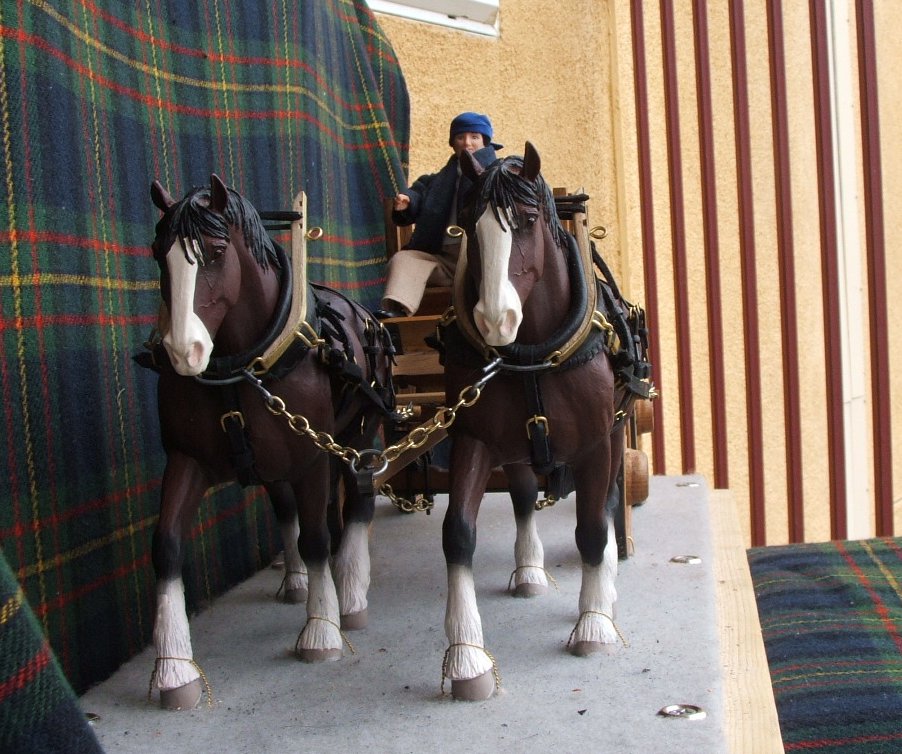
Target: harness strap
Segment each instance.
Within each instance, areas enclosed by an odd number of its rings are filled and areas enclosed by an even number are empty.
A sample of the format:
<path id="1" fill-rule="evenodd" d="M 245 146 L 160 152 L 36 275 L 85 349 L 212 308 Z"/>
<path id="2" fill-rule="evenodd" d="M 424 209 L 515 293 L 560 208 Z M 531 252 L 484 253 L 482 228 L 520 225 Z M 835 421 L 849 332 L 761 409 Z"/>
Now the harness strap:
<path id="1" fill-rule="evenodd" d="M 531 416 L 526 425 L 527 434 L 530 440 L 531 456 L 531 461 L 534 471 L 538 474 L 549 474 L 554 467 L 554 458 L 549 437 L 550 430 L 548 420 L 545 415 L 538 374 L 534 372 L 523 373 L 523 383 L 528 412 Z"/>
<path id="2" fill-rule="evenodd" d="M 381 347 L 387 355 L 393 356 L 394 350 L 387 332 L 381 324 L 362 314 L 356 304 L 352 304 L 355 313 L 364 323 L 364 351 L 367 356 L 371 380 L 367 379 L 363 369 L 349 354 L 353 354 L 350 338 L 344 325 L 345 317 L 321 297 L 317 297 L 316 309 L 321 325 L 321 333 L 326 341 L 320 348 L 320 358 L 341 385 L 342 399 L 348 399 L 354 393 L 363 394 L 384 416 L 392 416 L 395 408 L 394 391 L 389 369 L 387 384 L 382 384 L 378 378 L 376 358 L 380 350 L 376 334 L 380 328 L 383 332 Z"/>
<path id="3" fill-rule="evenodd" d="M 566 464 L 557 464 L 547 476 L 545 493 L 547 498 L 557 500 L 565 499 L 575 488 L 575 483 L 572 470 L 570 466 Z"/>
<path id="4" fill-rule="evenodd" d="M 260 484 L 260 479 L 255 467 L 255 457 L 245 431 L 245 421 L 240 409 L 240 401 L 236 385 L 230 384 L 223 387 L 224 401 L 228 410 L 220 418 L 221 426 L 226 435 L 229 444 L 231 461 L 236 473 L 239 483 L 244 487 Z"/>

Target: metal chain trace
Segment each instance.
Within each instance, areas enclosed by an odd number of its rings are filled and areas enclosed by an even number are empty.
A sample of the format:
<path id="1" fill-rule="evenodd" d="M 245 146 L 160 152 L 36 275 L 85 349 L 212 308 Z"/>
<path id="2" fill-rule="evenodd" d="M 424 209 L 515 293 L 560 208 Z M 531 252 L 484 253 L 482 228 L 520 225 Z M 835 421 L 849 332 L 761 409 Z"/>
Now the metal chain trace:
<path id="1" fill-rule="evenodd" d="M 430 421 L 415 428 L 399 442 L 380 451 L 374 449 L 361 451 L 340 444 L 328 432 L 314 430 L 305 416 L 289 412 L 283 399 L 269 392 L 263 385 L 261 380 L 246 369 L 242 375 L 262 393 L 268 412 L 276 416 L 284 416 L 294 433 L 308 438 L 320 449 L 336 456 L 346 463 L 356 472 L 362 457 L 380 461 L 380 466 L 374 473 L 384 470 L 390 462 L 396 459 L 405 451 L 422 447 L 433 433 L 441 429 L 446 429 L 455 421 L 457 413 L 463 408 L 472 406 L 478 401 L 486 383 L 498 373 L 502 361 L 499 357 L 483 368 L 482 376 L 471 385 L 462 389 L 454 406 L 450 407 L 439 406 Z"/>

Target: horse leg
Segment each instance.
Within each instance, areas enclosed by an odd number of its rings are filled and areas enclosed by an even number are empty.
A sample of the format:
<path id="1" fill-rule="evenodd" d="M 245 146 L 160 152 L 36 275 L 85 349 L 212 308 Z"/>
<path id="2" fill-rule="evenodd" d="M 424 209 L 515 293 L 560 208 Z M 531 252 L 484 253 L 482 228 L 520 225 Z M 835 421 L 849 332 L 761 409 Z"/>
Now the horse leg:
<path id="1" fill-rule="evenodd" d="M 199 702 L 203 691 L 199 670 L 193 658 L 188 620 L 185 608 L 184 587 L 181 575 L 184 557 L 182 543 L 197 512 L 202 495 L 209 485 L 199 465 L 192 459 L 182 454 L 172 452 L 167 460 L 162 483 L 160 517 L 153 537 L 152 558 L 157 581 L 157 604 L 153 635 L 153 641 L 157 655 L 155 673 L 157 685 L 160 690 L 160 705 L 166 709 L 193 709 Z"/>
<path id="2" fill-rule="evenodd" d="M 514 586 L 513 595 L 519 597 L 532 597 L 542 595 L 547 592 L 548 583 L 544 566 L 544 552 L 535 524 L 535 504 L 538 497 L 538 483 L 534 472 L 529 466 L 509 464 L 503 467 L 508 483 L 514 511 L 516 525 Z"/>
<path id="3" fill-rule="evenodd" d="M 488 453 L 482 444 L 470 437 L 454 437 L 451 454 L 449 506 L 443 522 L 443 546 L 447 567 L 448 589 L 445 623 L 445 630 L 449 645 L 443 665 L 443 677 L 451 680 L 452 694 L 455 699 L 468 700 L 481 700 L 489 698 L 495 690 L 494 661 L 485 649 L 481 621 L 477 606 L 472 567 L 472 560 L 476 544 L 476 519 L 491 469 Z"/>
<path id="4" fill-rule="evenodd" d="M 611 449 L 608 491 L 606 503 L 606 510 L 614 524 L 614 536 L 616 541 L 620 534 L 617 530 L 623 519 L 619 517 L 622 492 L 618 479 L 624 459 L 624 451 L 626 443 L 625 427 L 611 434 Z M 617 542 L 618 560 L 621 554 L 621 542 Z M 629 548 L 628 541 L 624 547 Z"/>
<path id="5" fill-rule="evenodd" d="M 357 630 L 365 628 L 368 622 L 368 607 L 367 594 L 370 582 L 369 529 L 374 513 L 374 495 L 361 495 L 353 474 L 345 467 L 343 471 L 345 496 L 343 511 L 343 526 L 340 545 L 333 559 L 333 570 L 339 602 L 341 628 L 349 630 Z"/>
<path id="6" fill-rule="evenodd" d="M 293 489 L 297 500 L 300 527 L 299 546 L 300 554 L 307 566 L 308 575 L 307 620 L 296 642 L 295 651 L 300 659 L 311 662 L 339 659 L 342 655 L 342 640 L 337 595 L 328 562 L 329 556 L 329 537 L 327 515 L 329 488 L 329 458 L 321 452 L 315 460 L 309 472 Z"/>
<path id="7" fill-rule="evenodd" d="M 576 543 L 582 558 L 582 581 L 579 602 L 579 618 L 568 643 L 571 653 L 584 657 L 618 641 L 618 634 L 613 621 L 613 610 L 617 595 L 615 585 L 618 563 L 618 557 L 612 512 L 609 507 L 609 488 L 611 443 L 609 436 L 601 438 L 597 451 L 589 461 L 581 463 L 574 471 L 576 490 Z"/>
<path id="8" fill-rule="evenodd" d="M 297 507 L 293 491 L 289 483 L 283 480 L 265 483 L 266 488 L 273 506 L 283 541 L 284 563 L 283 580 L 279 591 L 284 602 L 292 604 L 304 603 L 307 598 L 307 572 L 298 550 L 299 529 Z"/>

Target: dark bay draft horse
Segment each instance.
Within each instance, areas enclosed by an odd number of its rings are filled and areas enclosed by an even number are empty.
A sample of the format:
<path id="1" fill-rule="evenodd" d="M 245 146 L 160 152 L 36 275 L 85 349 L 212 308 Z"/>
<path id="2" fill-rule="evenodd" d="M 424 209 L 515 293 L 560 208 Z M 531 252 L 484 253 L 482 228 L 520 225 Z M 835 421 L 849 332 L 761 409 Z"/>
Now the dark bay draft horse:
<path id="1" fill-rule="evenodd" d="M 448 571 L 448 595 L 445 628 L 449 644 L 443 670 L 456 699 L 483 699 L 493 695 L 498 672 L 484 644 L 472 573 L 477 515 L 492 467 L 546 470 L 564 463 L 572 470 L 576 496 L 576 543 L 583 563 L 578 618 L 568 645 L 575 655 L 589 655 L 619 640 L 612 618 L 616 596 L 615 581 L 618 559 L 613 518 L 620 497 L 615 483 L 624 447 L 624 423 L 636 396 L 648 398 L 647 366 L 635 332 L 621 328 L 618 334 L 611 321 L 626 322 L 625 305 L 594 273 L 592 250 L 581 246 L 561 226 L 550 191 L 540 173 L 540 156 L 527 141 L 524 157 L 507 157 L 484 169 L 465 152 L 459 157 L 462 170 L 475 184 L 458 218 L 464 233 L 453 292 L 454 319 L 442 330 L 447 398 L 476 384 L 482 390 L 478 400 L 460 412 L 451 426 L 450 501 L 443 525 L 443 545 Z M 513 496 L 517 527 L 515 579 L 518 587 L 545 586 L 543 553 L 533 520 L 533 508 L 528 496 Z"/>
<path id="2" fill-rule="evenodd" d="M 160 518 L 153 540 L 153 563 L 157 579 L 157 610 L 153 636 L 158 657 L 155 673 L 164 708 L 193 708 L 201 697 L 201 673 L 193 658 L 182 585 L 183 542 L 194 521 L 203 494 L 211 486 L 227 482 L 263 485 L 272 501 L 283 538 L 286 566 L 285 591 L 287 602 L 306 601 L 307 620 L 295 646 L 298 655 L 309 662 L 342 656 L 342 628 L 361 628 L 366 624 L 369 577 L 368 525 L 373 515 L 373 489 L 357 489 L 355 474 L 346 473 L 341 540 L 330 566 L 330 467 L 348 469 L 297 427 L 303 425 L 347 448 L 369 449 L 381 420 L 393 405 L 390 364 L 391 340 L 365 310 L 335 292 L 321 287 L 307 288 L 304 321 L 287 324 L 294 290 L 290 259 L 268 235 L 254 207 L 213 174 L 209 188 L 194 188 L 178 202 L 156 181 L 151 188 L 152 201 L 162 212 L 151 250 L 161 269 L 163 346 L 154 349 L 159 374 L 158 399 L 162 438 L 167 459 L 162 482 Z M 265 370 L 259 367 L 260 353 L 285 337 L 284 353 Z"/>

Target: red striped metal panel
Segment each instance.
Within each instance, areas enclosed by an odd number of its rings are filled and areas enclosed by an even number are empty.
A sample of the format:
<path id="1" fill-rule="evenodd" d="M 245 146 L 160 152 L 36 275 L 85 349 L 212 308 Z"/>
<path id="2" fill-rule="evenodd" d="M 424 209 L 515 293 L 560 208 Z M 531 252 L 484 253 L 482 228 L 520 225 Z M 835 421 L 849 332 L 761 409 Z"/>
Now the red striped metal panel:
<path id="1" fill-rule="evenodd" d="M 712 418 L 714 487 L 724 489 L 729 487 L 729 456 L 727 439 L 726 384 L 723 338 L 723 311 L 721 293 L 716 185 L 716 170 L 714 150 L 713 122 L 714 118 L 711 99 L 711 82 L 707 12 L 707 0 L 693 0 L 693 11 L 698 121 L 702 182 L 702 205 L 706 274 L 708 343 Z"/>
<path id="2" fill-rule="evenodd" d="M 679 405 L 682 473 L 694 473 L 696 469 L 694 419 L 694 400 L 691 363 L 691 344 L 689 314 L 689 285 L 686 255 L 679 102 L 677 78 L 676 44 L 674 30 L 673 7 L 668 1 L 660 4 L 663 49 L 665 113 L 668 154 L 671 229 L 672 233 L 672 254 L 674 277 L 673 283 L 678 344 L 676 352 L 679 387 Z"/>
<path id="3" fill-rule="evenodd" d="M 758 304 L 753 194 L 745 36 L 744 8 L 742 0 L 730 0 L 731 42 L 738 191 L 738 202 L 743 301 L 743 324 L 746 382 L 746 406 L 748 429 L 748 452 L 752 545 L 762 545 L 766 542 L 765 513 L 763 430 L 762 426 Z"/>
<path id="4" fill-rule="evenodd" d="M 640 193 L 640 204 L 643 250 L 643 258 L 647 321 L 652 333 L 660 324 L 658 301 L 656 251 L 654 227 L 650 139 L 649 134 L 647 80 L 644 24 L 641 0 L 631 0 L 631 21 L 634 73 Z M 653 473 L 666 474 L 663 406 L 666 399 L 663 376 L 661 372 L 661 352 L 657 338 L 652 338 L 649 348 L 654 380 L 660 394 L 659 398 L 653 402 L 654 424 L 657 429 L 652 435 Z"/>
<path id="5" fill-rule="evenodd" d="M 805 522 L 816 501 L 806 500 L 806 486 L 816 489 L 825 478 L 830 512 L 830 536 L 838 540 L 847 536 L 846 466 L 838 243 L 827 6 L 824 0 L 808 0 L 808 28 L 787 25 L 790 11 L 796 20 L 805 9 L 770 0 L 761 6 L 730 0 L 726 9 L 703 0 L 691 1 L 697 111 L 695 124 L 680 114 L 677 58 L 684 54 L 685 5 L 659 0 L 661 61 L 650 58 L 641 0 L 630 2 L 638 152 L 637 156 L 647 304 L 652 332 L 670 327 L 678 344 L 673 367 L 662 371 L 657 341 L 652 351 L 658 385 L 675 374 L 677 407 L 667 404 L 667 420 L 679 422 L 682 472 L 695 471 L 697 447 L 711 448 L 710 464 L 715 488 L 737 483 L 732 454 L 743 444 L 732 442 L 727 418 L 737 416 L 737 404 L 743 403 L 747 434 L 748 501 L 752 545 L 767 545 L 767 511 L 781 504 L 767 484 L 765 440 L 783 441 L 786 483 L 787 535 L 790 542 L 805 541 L 808 527 L 823 530 L 824 519 Z M 875 533 L 882 536 L 893 534 L 892 447 L 887 291 L 874 9 L 873 0 L 855 0 L 862 148 L 870 353 Z M 712 104 L 714 91 L 723 97 L 724 83 L 711 66 L 714 54 L 723 60 L 729 45 L 733 135 L 736 172 L 737 235 L 742 314 L 745 396 L 726 395 L 725 301 L 720 257 L 724 240 L 718 217 L 718 187 L 724 180 L 715 162 L 717 118 L 725 118 Z M 809 219 L 794 205 L 793 182 L 801 182 L 791 140 L 798 104 L 798 89 L 789 94 L 788 79 L 797 87 L 807 81 L 807 73 L 787 63 L 788 39 L 798 46 L 801 34 L 809 42 L 814 86 L 809 90 L 814 142 L 798 163 L 816 165 L 818 179 L 804 184 L 805 200 L 817 201 L 817 228 L 807 249 L 797 236 Z M 695 250 L 687 248 L 686 221 L 698 205 L 703 226 L 709 384 L 694 385 L 689 354 L 689 263 L 696 263 Z M 803 342 L 824 342 L 826 412 L 815 421 L 826 428 L 826 458 L 805 457 L 804 416 L 800 399 L 804 387 L 800 356 Z M 771 202 L 752 178 L 771 167 L 753 162 L 750 99 L 755 95 L 755 129 L 770 128 L 774 207 L 764 206 L 759 214 L 774 221 L 774 246 L 756 248 L 756 202 Z M 673 281 L 659 279 L 653 206 L 656 188 L 667 181 L 672 239 Z M 780 326 L 783 394 L 762 393 L 761 327 Z M 655 164 L 649 132 L 648 80 L 663 82 L 667 155 Z M 762 314 L 757 280 L 759 265 L 779 276 L 780 317 Z M 824 332 L 800 332 L 800 306 L 809 304 L 818 277 Z M 665 462 L 664 402 L 655 404 L 654 473 L 672 473 Z M 710 397 L 711 443 L 695 428 L 694 408 L 706 395 Z M 758 88 L 766 62 L 771 122 L 761 122 L 760 89 L 749 89 L 749 70 Z M 766 13 L 767 47 L 746 48 L 747 9 L 750 34 L 758 34 Z M 783 426 L 773 426 L 773 411 L 765 428 L 765 402 L 781 402 Z M 676 322 L 660 323 L 659 308 L 672 295 Z M 711 33 L 712 18 L 729 23 L 729 42 Z M 697 198 L 682 179 L 697 167 L 700 178 Z M 693 139 L 698 138 L 698 167 L 685 162 Z M 809 261 L 804 252 L 813 252 L 815 270 L 796 267 Z"/>
<path id="6" fill-rule="evenodd" d="M 861 106 L 861 126 L 864 169 L 865 223 L 868 275 L 871 371 L 872 413 L 874 460 L 875 527 L 877 536 L 893 536 L 893 506 L 891 410 L 889 378 L 890 373 L 887 312 L 885 242 L 884 236 L 881 158 L 873 3 L 868 0 L 858 0 L 856 8 Z"/>
<path id="7" fill-rule="evenodd" d="M 818 171 L 821 256 L 822 264 L 825 357 L 828 424 L 828 470 L 830 491 L 831 537 L 835 539 L 845 539 L 847 535 L 847 521 L 846 478 L 844 452 L 844 429 L 840 332 L 840 305 L 837 262 L 837 233 L 835 211 L 836 202 L 834 180 L 826 10 L 821 0 L 810 0 L 812 64 L 814 73 L 815 128 Z"/>
<path id="8" fill-rule="evenodd" d="M 788 538 L 790 542 L 804 542 L 804 501 L 801 420 L 799 398 L 801 389 L 797 348 L 792 345 L 799 342 L 796 305 L 796 280 L 794 254 L 790 161 L 782 0 L 768 0 L 767 7 L 769 61 L 770 74 L 776 206 L 778 259 L 781 308 L 781 330 L 782 342 L 789 345 L 783 349 L 783 400 L 785 424 L 788 512 Z"/>

